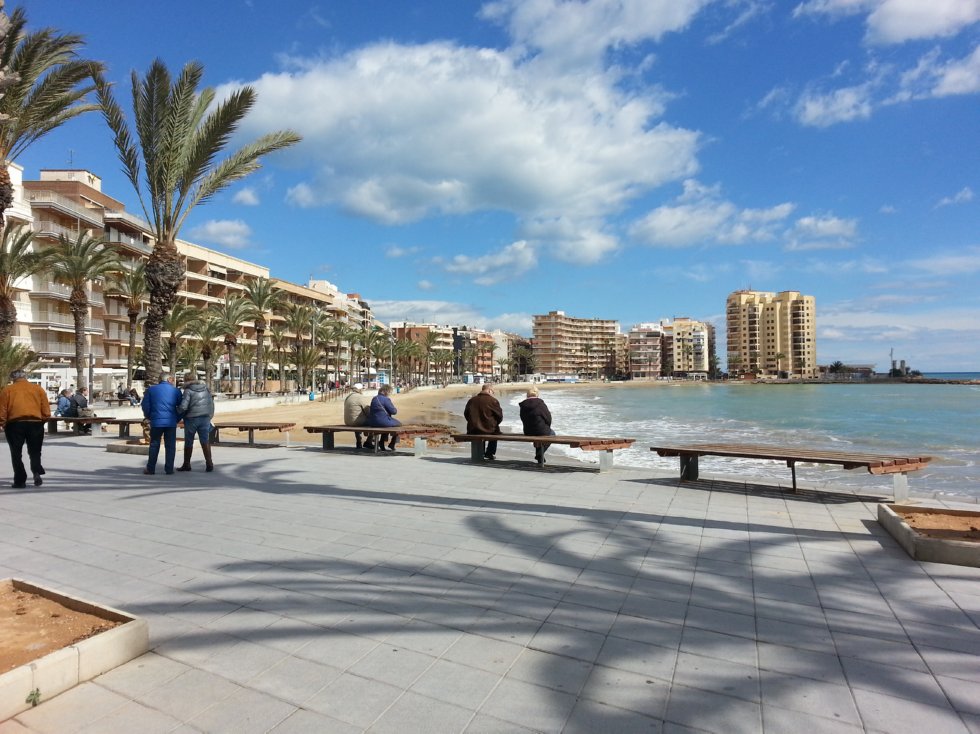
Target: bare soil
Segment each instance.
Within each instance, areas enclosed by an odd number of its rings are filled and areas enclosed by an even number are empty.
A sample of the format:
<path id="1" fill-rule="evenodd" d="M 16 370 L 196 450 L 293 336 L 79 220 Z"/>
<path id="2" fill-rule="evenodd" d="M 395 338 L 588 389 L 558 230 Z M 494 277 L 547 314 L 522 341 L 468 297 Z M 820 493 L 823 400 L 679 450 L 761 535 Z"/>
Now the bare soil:
<path id="1" fill-rule="evenodd" d="M 51 652 L 68 646 L 115 627 L 122 623 L 104 619 L 97 616 L 68 609 L 59 603 L 33 593 L 15 589 L 10 581 L 1 581 L 0 586 L 0 674 L 4 673 L 37 659 Z"/>
<path id="2" fill-rule="evenodd" d="M 980 515 L 947 514 L 939 512 L 921 513 L 909 511 L 897 512 L 913 530 L 922 535 L 929 537 L 972 542 L 980 542 Z"/>

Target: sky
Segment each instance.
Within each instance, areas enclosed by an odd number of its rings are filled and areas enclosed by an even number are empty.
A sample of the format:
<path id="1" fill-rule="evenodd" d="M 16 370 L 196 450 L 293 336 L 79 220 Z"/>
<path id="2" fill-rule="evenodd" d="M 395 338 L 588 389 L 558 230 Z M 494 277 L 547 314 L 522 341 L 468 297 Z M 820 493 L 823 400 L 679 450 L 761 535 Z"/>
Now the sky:
<path id="1" fill-rule="evenodd" d="M 980 371 L 980 0 L 320 0 L 175 0 L 166 3 L 126 0 L 30 0 L 26 5 L 30 27 L 51 26 L 86 37 L 86 57 L 103 61 L 123 108 L 131 110 L 130 77 L 161 57 L 174 72 L 191 59 L 205 65 L 205 83 L 222 94 L 248 83 L 259 96 L 234 145 L 288 127 L 304 136 L 299 146 L 266 158 L 262 169 L 191 213 L 181 237 L 270 268 L 272 276 L 299 283 L 322 278 L 367 299 L 379 319 L 461 324 L 531 334 L 532 315 L 559 309 L 574 317 L 616 319 L 623 327 L 684 315 L 716 324 L 724 363 L 724 300 L 734 290 L 799 291 L 817 298 L 817 361 L 888 366 L 889 352 L 921 371 Z M 141 212 L 100 116 L 92 114 L 67 123 L 18 158 L 29 180 L 42 168 L 81 168 L 101 176 L 105 192 Z"/>

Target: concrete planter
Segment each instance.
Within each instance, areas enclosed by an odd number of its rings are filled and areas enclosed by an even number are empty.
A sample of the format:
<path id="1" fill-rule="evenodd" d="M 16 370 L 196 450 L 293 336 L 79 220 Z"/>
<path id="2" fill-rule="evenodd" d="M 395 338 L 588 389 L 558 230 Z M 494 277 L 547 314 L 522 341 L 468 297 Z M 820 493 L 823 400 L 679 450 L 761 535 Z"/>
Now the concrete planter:
<path id="1" fill-rule="evenodd" d="M 49 699 L 147 652 L 149 648 L 148 624 L 146 620 L 115 609 L 73 597 L 18 579 L 10 579 L 14 588 L 50 599 L 67 608 L 122 623 L 116 627 L 54 652 L 0 675 L 0 722 L 11 718 L 31 707 L 25 698 L 35 689 L 39 691 L 41 702 Z"/>
<path id="2" fill-rule="evenodd" d="M 935 513 L 951 515 L 975 517 L 980 521 L 980 512 L 968 510 L 956 510 L 941 508 L 930 508 L 916 505 L 878 504 L 878 520 L 914 560 L 975 567 L 980 567 L 980 543 L 928 537 L 920 534 L 910 527 L 897 512 Z"/>

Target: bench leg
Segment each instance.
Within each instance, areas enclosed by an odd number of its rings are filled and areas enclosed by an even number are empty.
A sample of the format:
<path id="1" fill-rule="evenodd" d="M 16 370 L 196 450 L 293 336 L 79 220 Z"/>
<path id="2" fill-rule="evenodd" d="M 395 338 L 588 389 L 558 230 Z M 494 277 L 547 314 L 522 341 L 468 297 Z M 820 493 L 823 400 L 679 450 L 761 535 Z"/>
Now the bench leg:
<path id="1" fill-rule="evenodd" d="M 290 446 L 290 435 L 289 431 L 285 431 L 285 446 L 288 447 Z"/>
<path id="2" fill-rule="evenodd" d="M 248 430 L 248 444 L 250 445 L 254 445 L 254 429 L 250 428 Z"/>
<path id="3" fill-rule="evenodd" d="M 427 443 L 425 437 L 416 437 L 414 440 L 414 455 L 417 457 L 423 457 L 426 453 Z"/>
<path id="4" fill-rule="evenodd" d="M 682 455 L 680 458 L 680 479 L 683 481 L 693 481 L 697 480 L 699 475 L 698 460 L 698 455 Z"/>
<path id="5" fill-rule="evenodd" d="M 907 473 L 902 472 L 893 474 L 894 501 L 897 503 L 906 502 L 909 498 L 909 494 L 908 477 Z"/>
<path id="6" fill-rule="evenodd" d="M 475 462 L 482 462 L 485 454 L 485 441 L 479 440 L 477 441 L 471 441 L 471 460 Z"/>
<path id="7" fill-rule="evenodd" d="M 334 434 L 331 432 L 325 432 L 321 434 L 322 436 L 322 449 L 325 451 L 329 450 L 333 450 L 335 446 L 334 441 Z"/>
<path id="8" fill-rule="evenodd" d="M 614 461 L 612 451 L 601 451 L 599 457 L 599 470 L 600 472 L 612 469 Z"/>
<path id="9" fill-rule="evenodd" d="M 58 420 L 56 419 L 54 420 L 47 420 L 47 426 L 48 434 L 53 435 L 58 433 Z"/>
<path id="10" fill-rule="evenodd" d="M 789 459 L 787 462 L 788 467 L 791 469 L 792 483 L 792 492 L 797 492 L 797 480 L 795 466 L 795 462 Z"/>
<path id="11" fill-rule="evenodd" d="M 120 423 L 119 426 L 119 438 L 128 438 L 130 435 L 130 428 L 128 423 Z"/>

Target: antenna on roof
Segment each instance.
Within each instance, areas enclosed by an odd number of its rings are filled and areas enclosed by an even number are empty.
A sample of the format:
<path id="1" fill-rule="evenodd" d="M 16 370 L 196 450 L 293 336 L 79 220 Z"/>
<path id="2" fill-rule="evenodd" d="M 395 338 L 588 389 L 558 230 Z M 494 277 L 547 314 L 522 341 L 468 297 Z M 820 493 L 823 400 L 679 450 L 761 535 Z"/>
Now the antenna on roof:
<path id="1" fill-rule="evenodd" d="M 69 169 L 72 169 L 74 165 L 73 159 L 74 157 L 74 153 L 73 149 L 69 149 L 68 152 L 68 165 Z"/>

